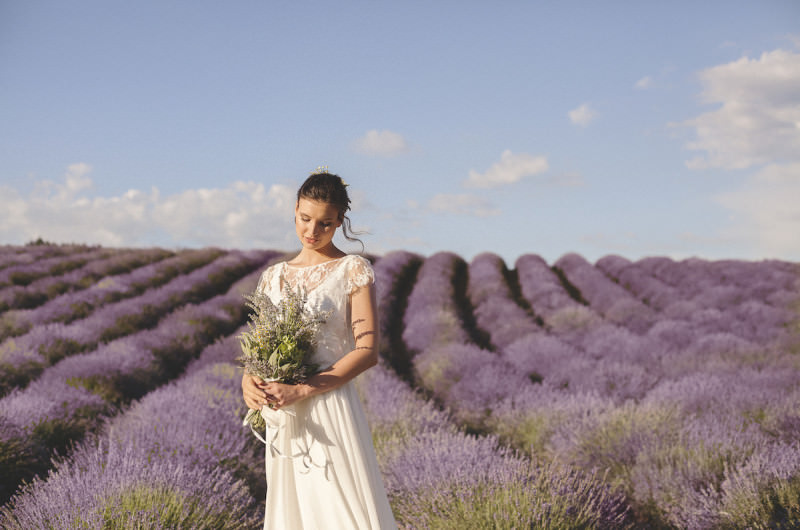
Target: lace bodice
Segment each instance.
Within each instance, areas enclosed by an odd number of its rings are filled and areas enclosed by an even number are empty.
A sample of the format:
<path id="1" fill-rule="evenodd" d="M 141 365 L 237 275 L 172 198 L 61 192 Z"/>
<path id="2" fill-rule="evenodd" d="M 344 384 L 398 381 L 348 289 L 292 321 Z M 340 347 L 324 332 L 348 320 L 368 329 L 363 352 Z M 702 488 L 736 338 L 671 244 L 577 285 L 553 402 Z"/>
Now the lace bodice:
<path id="1" fill-rule="evenodd" d="M 307 305 L 316 310 L 331 312 L 319 331 L 317 348 L 311 360 L 325 368 L 353 349 L 353 339 L 350 323 L 350 295 L 358 289 L 374 283 L 374 273 L 368 260 L 358 255 L 348 255 L 343 257 L 312 266 L 299 267 L 283 262 L 271 266 L 265 270 L 259 281 L 257 290 L 268 295 L 274 304 L 280 300 L 282 290 L 285 284 L 294 289 L 301 288 L 307 293 Z"/>

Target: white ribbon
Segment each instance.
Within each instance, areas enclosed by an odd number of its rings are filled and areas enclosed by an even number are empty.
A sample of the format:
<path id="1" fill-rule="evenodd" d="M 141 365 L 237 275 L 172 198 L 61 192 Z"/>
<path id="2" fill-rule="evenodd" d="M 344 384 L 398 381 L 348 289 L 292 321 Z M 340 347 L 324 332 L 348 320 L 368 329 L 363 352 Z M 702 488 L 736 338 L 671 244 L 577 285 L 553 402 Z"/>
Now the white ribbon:
<path id="1" fill-rule="evenodd" d="M 321 465 L 314 462 L 310 454 L 311 447 L 314 442 L 313 436 L 311 443 L 304 450 L 300 449 L 296 454 L 285 455 L 275 446 L 275 442 L 280 431 L 285 425 L 278 414 L 283 413 L 290 415 L 298 422 L 298 432 L 306 432 L 304 419 L 297 417 L 297 414 L 293 408 L 283 408 L 276 410 L 271 409 L 265 404 L 259 412 L 266 424 L 266 438 L 262 437 L 259 433 L 248 420 L 250 411 L 243 422 L 244 425 L 249 425 L 252 432 L 259 440 L 270 448 L 270 453 L 273 458 L 277 457 L 292 460 L 299 457 L 302 457 L 301 461 L 305 469 L 300 471 L 302 473 L 308 473 L 312 466 L 323 469 L 325 478 L 328 479 L 328 462 L 327 457 L 324 457 L 325 462 Z M 304 436 L 298 436 L 295 438 L 304 440 Z M 291 439 L 289 445 L 291 449 Z M 290 418 L 286 421 L 292 421 Z"/>

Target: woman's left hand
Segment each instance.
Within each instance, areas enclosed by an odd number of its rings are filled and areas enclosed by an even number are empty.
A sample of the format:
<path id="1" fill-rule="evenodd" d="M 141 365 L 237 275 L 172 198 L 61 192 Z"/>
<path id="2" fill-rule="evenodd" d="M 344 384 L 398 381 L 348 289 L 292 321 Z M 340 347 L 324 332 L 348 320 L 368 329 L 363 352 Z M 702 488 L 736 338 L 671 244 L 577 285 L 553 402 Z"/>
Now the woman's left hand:
<path id="1" fill-rule="evenodd" d="M 282 407 L 288 406 L 301 400 L 308 396 L 307 387 L 301 384 L 295 385 L 276 382 L 269 382 L 262 388 L 270 395 L 269 404 L 271 409 L 276 410 Z"/>

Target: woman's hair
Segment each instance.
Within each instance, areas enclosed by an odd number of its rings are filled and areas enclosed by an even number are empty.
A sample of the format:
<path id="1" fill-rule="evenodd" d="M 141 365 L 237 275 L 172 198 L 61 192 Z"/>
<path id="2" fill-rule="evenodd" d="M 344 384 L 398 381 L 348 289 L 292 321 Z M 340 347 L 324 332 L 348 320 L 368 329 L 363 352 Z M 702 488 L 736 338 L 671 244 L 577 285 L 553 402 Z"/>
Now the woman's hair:
<path id="1" fill-rule="evenodd" d="M 311 174 L 299 188 L 297 194 L 297 201 L 303 198 L 333 205 L 338 209 L 340 219 L 342 223 L 342 232 L 347 241 L 356 241 L 360 243 L 363 251 L 364 243 L 353 235 L 363 232 L 353 232 L 350 221 L 346 213 L 350 208 L 350 200 L 347 191 L 347 185 L 338 175 L 323 171 Z"/>

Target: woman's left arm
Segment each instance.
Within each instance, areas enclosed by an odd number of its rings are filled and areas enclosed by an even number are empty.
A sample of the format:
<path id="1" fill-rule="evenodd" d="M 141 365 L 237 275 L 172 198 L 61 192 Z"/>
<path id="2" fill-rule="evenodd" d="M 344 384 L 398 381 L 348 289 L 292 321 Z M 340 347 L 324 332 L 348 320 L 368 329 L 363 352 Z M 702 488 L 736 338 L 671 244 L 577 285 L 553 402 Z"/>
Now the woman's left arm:
<path id="1" fill-rule="evenodd" d="M 263 389 L 272 396 L 273 408 L 289 405 L 302 399 L 340 387 L 367 369 L 377 364 L 379 341 L 378 320 L 375 287 L 373 282 L 356 289 L 350 296 L 351 312 L 351 324 L 355 347 L 341 358 L 328 369 L 313 376 L 303 383 L 295 385 L 289 385 L 278 383 L 268 383 Z"/>

